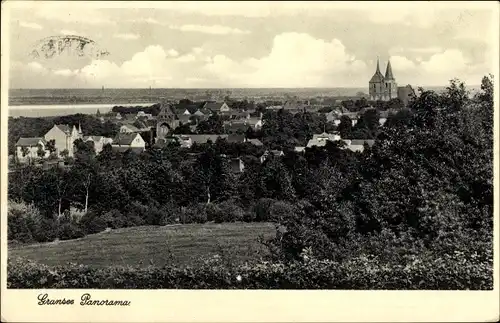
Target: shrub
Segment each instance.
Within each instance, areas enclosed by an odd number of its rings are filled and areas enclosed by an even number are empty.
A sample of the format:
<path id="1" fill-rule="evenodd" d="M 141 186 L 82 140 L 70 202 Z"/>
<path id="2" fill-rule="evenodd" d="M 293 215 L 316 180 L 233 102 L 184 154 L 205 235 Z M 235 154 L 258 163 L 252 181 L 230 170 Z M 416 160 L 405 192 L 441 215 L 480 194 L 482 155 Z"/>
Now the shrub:
<path id="1" fill-rule="evenodd" d="M 217 219 L 213 220 L 218 223 L 227 222 L 233 222 L 242 221 L 244 216 L 244 213 L 242 208 L 235 203 L 235 201 L 229 200 L 223 202 L 219 204 L 219 206 L 221 210 L 222 217 Z"/>
<path id="2" fill-rule="evenodd" d="M 293 205 L 285 201 L 277 201 L 273 203 L 272 203 L 269 209 L 269 220 L 280 223 L 281 222 L 287 217 L 293 217 L 295 213 L 295 209 Z"/>
<path id="3" fill-rule="evenodd" d="M 269 211 L 271 206 L 275 201 L 274 199 L 266 198 L 260 198 L 256 203 L 253 208 L 255 215 L 255 220 L 261 222 L 269 221 L 270 217 Z"/>
<path id="4" fill-rule="evenodd" d="M 216 218 L 217 219 L 219 219 L 223 218 L 223 214 L 221 209 L 219 206 L 219 205 L 212 203 L 208 203 L 205 208 L 207 215 L 207 221 L 213 221 L 217 222 Z"/>
<path id="5" fill-rule="evenodd" d="M 203 223 L 207 222 L 207 219 L 206 204 L 202 203 L 198 203 L 193 205 L 189 207 L 183 208 L 182 212 L 181 213 L 181 222 L 184 223 Z"/>
<path id="6" fill-rule="evenodd" d="M 8 235 L 7 233 L 8 240 L 15 240 L 23 243 L 35 241 L 34 232 L 36 231 L 36 227 L 40 225 L 41 217 L 39 210 L 34 205 L 21 202 L 9 201 L 8 204 Z"/>
<path id="7" fill-rule="evenodd" d="M 80 221 L 80 225 L 85 234 L 92 234 L 102 232 L 109 226 L 103 214 L 96 213 L 98 211 L 89 210 L 82 218 Z"/>
<path id="8" fill-rule="evenodd" d="M 362 256 L 341 263 L 328 260 L 318 260 L 310 257 L 312 253 L 303 253 L 303 260 L 289 263 L 273 262 L 263 262 L 232 266 L 228 266 L 222 261 L 207 261 L 199 266 L 183 268 L 168 266 L 163 268 L 151 267 L 146 268 L 116 267 L 97 268 L 71 264 L 65 266 L 51 267 L 23 259 L 9 259 L 7 267 L 7 288 L 45 288 L 128 289 L 337 289 L 370 290 L 493 290 L 493 269 L 492 262 L 480 262 L 474 255 L 468 256 L 462 253 L 441 257 L 433 255 L 421 255 L 409 257 L 404 263 L 382 262 L 378 259 Z"/>

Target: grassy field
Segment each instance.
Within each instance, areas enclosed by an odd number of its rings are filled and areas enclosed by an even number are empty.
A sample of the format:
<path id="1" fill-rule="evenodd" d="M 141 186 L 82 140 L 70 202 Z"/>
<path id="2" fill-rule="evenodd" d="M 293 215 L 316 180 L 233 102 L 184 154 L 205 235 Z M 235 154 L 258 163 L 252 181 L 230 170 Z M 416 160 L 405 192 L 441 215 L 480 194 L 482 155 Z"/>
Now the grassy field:
<path id="1" fill-rule="evenodd" d="M 204 257 L 208 257 L 217 254 L 234 262 L 243 262 L 257 259 L 266 254 L 266 248 L 259 243 L 259 237 L 268 238 L 273 237 L 275 233 L 274 225 L 268 223 L 226 223 L 222 224 L 192 224 L 168 226 L 147 226 L 121 229 L 90 235 L 80 239 L 14 247 L 9 247 L 9 256 L 20 256 L 50 265 L 62 265 L 69 262 L 100 267 L 112 265 L 138 265 L 146 267 L 150 265 L 161 266 L 165 264 L 188 265 L 194 265 Z"/>

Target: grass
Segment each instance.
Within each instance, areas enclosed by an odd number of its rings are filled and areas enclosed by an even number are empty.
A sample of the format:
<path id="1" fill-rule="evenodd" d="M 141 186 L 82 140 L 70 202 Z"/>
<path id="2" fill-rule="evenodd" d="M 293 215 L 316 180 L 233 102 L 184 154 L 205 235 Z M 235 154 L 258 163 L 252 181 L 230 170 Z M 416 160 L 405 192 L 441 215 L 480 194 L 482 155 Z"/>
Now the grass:
<path id="1" fill-rule="evenodd" d="M 111 265 L 129 265 L 146 267 L 150 265 L 161 266 L 166 264 L 185 265 L 194 265 L 203 259 L 217 254 L 233 263 L 257 260 L 266 254 L 266 248 L 259 241 L 259 237 L 266 239 L 274 236 L 275 232 L 274 226 L 269 223 L 233 223 L 211 224 L 191 224 L 168 226 L 147 226 L 119 229 L 86 236 L 80 239 L 47 243 L 9 247 L 9 256 L 25 257 L 49 265 L 63 265 L 69 262 L 97 267 L 105 267 Z"/>

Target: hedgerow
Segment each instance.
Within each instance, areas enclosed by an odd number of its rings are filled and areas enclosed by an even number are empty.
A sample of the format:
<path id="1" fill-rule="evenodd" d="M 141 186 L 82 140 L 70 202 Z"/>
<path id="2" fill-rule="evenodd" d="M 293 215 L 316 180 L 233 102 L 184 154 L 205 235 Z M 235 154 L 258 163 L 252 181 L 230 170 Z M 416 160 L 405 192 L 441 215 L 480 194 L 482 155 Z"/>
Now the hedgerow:
<path id="1" fill-rule="evenodd" d="M 82 265 L 70 264 L 63 266 L 51 267 L 20 258 L 8 259 L 8 270 L 7 287 L 16 289 L 31 288 L 84 288 L 107 289 L 338 289 L 361 290 L 397 290 L 401 289 L 416 290 L 491 290 L 493 286 L 492 263 L 478 261 L 474 255 L 468 256 L 462 253 L 442 257 L 428 256 L 409 256 L 407 263 L 384 263 L 375 258 L 360 256 L 341 263 L 329 260 L 318 260 L 304 255 L 302 260 L 288 263 L 276 262 L 264 262 L 229 266 L 219 259 L 210 259 L 196 267 L 176 267 L 172 266 L 143 268 L 135 267 L 117 267 L 95 268 Z"/>

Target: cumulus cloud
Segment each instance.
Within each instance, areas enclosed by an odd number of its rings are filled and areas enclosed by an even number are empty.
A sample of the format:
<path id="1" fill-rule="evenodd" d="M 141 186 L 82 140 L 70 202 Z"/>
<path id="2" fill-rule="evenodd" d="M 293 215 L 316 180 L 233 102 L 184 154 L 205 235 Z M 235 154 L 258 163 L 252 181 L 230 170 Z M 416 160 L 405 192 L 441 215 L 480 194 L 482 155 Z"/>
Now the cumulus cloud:
<path id="1" fill-rule="evenodd" d="M 113 35 L 113 37 L 125 40 L 134 40 L 139 39 L 139 35 L 138 34 L 128 33 L 121 33 Z"/>
<path id="2" fill-rule="evenodd" d="M 466 68 L 467 62 L 462 52 L 456 49 L 449 49 L 444 52 L 432 55 L 429 60 L 422 63 L 421 66 L 423 70 L 429 73 L 440 73 L 454 71 L 458 72 Z"/>
<path id="3" fill-rule="evenodd" d="M 416 65 L 413 61 L 403 56 L 399 56 L 395 55 L 397 56 L 392 56 L 390 57 L 391 65 L 395 67 L 399 70 L 405 71 L 415 69 Z"/>
<path id="4" fill-rule="evenodd" d="M 306 87 L 365 86 L 374 71 L 374 67 L 350 54 L 341 41 L 337 39 L 328 40 L 318 39 L 306 33 L 283 33 L 274 37 L 271 48 L 267 54 L 262 56 L 237 60 L 221 53 L 212 53 L 206 49 L 198 47 L 182 52 L 175 49 L 166 49 L 159 45 L 151 45 L 136 53 L 129 59 L 120 64 L 105 59 L 93 61 L 81 69 L 48 70 L 38 62 L 32 62 L 22 67 L 36 73 L 44 73 L 64 79 L 75 81 L 88 86 L 97 87 L 104 85 L 108 87 L 147 87 L 151 85 L 157 87 Z M 476 76 L 486 72 L 470 66 L 460 49 L 448 49 L 419 60 L 403 55 L 391 55 L 390 59 L 396 79 L 400 84 L 431 85 L 447 84 L 449 79 L 458 77 L 469 83 L 472 76 L 481 80 Z"/>
<path id="5" fill-rule="evenodd" d="M 19 21 L 19 26 L 23 27 L 24 28 L 40 30 L 44 28 L 40 25 L 36 23 L 23 21 Z"/>
<path id="6" fill-rule="evenodd" d="M 366 64 L 347 53 L 345 46 L 337 38 L 330 41 L 318 39 L 303 33 L 283 33 L 274 38 L 270 53 L 264 57 L 247 59 L 239 63 L 221 55 L 217 56 L 208 64 L 206 68 L 222 77 L 226 77 L 233 80 L 237 78 L 241 86 L 266 86 L 279 87 L 324 86 L 333 80 L 333 74 L 341 75 L 356 74 L 366 68 Z"/>
<path id="7" fill-rule="evenodd" d="M 241 30 L 241 29 L 218 25 L 213 25 L 209 26 L 199 25 L 187 24 L 185 25 L 170 25 L 169 28 L 171 29 L 178 30 L 186 32 L 196 32 L 203 33 L 220 35 L 237 34 L 249 34 L 250 32 L 246 30 Z"/>

